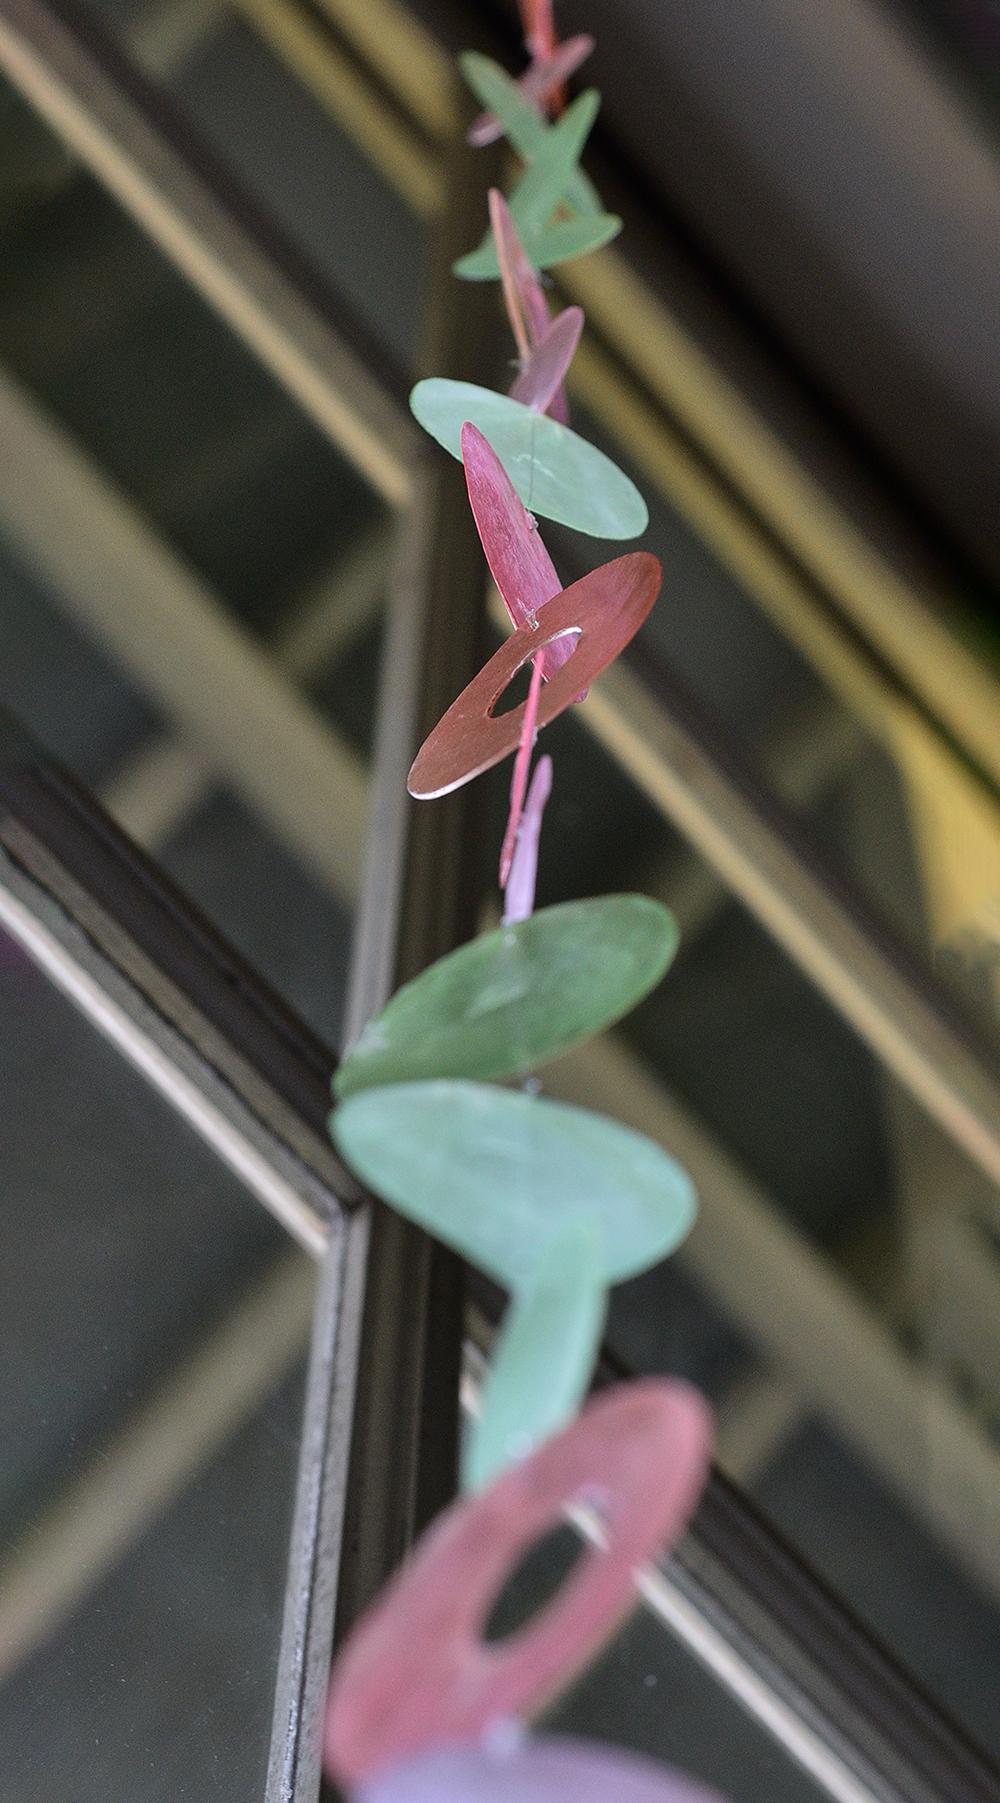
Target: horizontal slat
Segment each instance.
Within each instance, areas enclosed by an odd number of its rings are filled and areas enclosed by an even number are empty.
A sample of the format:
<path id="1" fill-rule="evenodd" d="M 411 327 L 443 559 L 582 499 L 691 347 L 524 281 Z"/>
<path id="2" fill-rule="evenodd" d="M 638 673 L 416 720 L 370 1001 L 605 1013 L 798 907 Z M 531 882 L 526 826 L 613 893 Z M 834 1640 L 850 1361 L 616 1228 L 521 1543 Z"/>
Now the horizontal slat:
<path id="1" fill-rule="evenodd" d="M 649 798 L 707 860 L 911 1093 L 994 1182 L 1000 1182 L 1000 1085 L 913 980 L 836 894 L 815 874 L 793 842 L 744 792 L 679 717 L 621 662 L 602 677 L 580 708 L 584 721 Z"/>
<path id="2" fill-rule="evenodd" d="M 416 431 L 403 409 L 381 387 L 364 364 L 215 195 L 208 184 L 58 19 L 36 0 L 10 0 L 0 21 L 0 66 L 60 136 L 149 234 L 380 494 L 395 506 L 406 503 Z"/>

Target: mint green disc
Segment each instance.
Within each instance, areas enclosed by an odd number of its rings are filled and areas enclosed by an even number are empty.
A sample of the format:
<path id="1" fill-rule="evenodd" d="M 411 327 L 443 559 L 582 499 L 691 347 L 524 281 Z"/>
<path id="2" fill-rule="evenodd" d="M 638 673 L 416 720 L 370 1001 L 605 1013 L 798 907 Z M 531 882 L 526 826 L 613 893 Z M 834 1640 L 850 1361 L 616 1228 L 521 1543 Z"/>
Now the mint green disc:
<path id="1" fill-rule="evenodd" d="M 420 424 L 449 452 L 461 461 L 461 428 L 467 420 L 478 426 L 497 454 L 523 503 L 531 512 L 601 538 L 626 539 L 640 535 L 649 523 L 646 504 L 636 486 L 605 454 L 559 422 L 493 390 L 447 378 L 435 377 L 418 382 L 410 394 L 410 407 Z"/>
<path id="2" fill-rule="evenodd" d="M 538 122 L 539 131 L 528 134 L 531 145 L 528 168 L 507 199 L 511 217 L 529 261 L 536 269 L 547 268 L 605 244 L 621 229 L 621 219 L 589 205 L 592 191 L 576 165 L 600 104 L 596 90 L 587 90 L 574 101 L 554 127 Z M 492 231 L 488 230 L 478 248 L 457 260 L 452 269 L 460 278 L 481 280 L 496 279 L 500 272 Z M 565 198 L 584 202 L 577 218 L 552 220 Z M 480 86 L 504 93 L 494 79 Z M 523 113 L 515 110 L 514 116 L 523 126 Z"/>
<path id="3" fill-rule="evenodd" d="M 481 1489 L 511 1463 L 526 1456 L 571 1420 L 588 1388 L 606 1315 L 607 1292 L 602 1280 L 601 1234 L 592 1217 L 583 1214 L 555 1238 L 542 1256 L 530 1286 L 512 1302 L 501 1329 L 480 1398 L 480 1412 L 467 1437 L 462 1456 L 462 1488 L 468 1490 Z"/>
<path id="4" fill-rule="evenodd" d="M 584 1214 L 592 1217 L 601 1236 L 601 1281 L 610 1285 L 660 1262 L 686 1235 L 695 1214 L 694 1190 L 685 1172 L 661 1148 L 640 1134 L 588 1111 L 524 1093 L 463 1081 L 435 1080 L 368 1089 L 348 1098 L 331 1117 L 331 1132 L 338 1149 L 354 1171 L 388 1202 L 511 1290 L 524 1290 L 552 1239 Z"/>
<path id="5" fill-rule="evenodd" d="M 525 233 L 531 234 L 547 223 L 562 197 L 567 183 L 576 169 L 581 152 L 598 113 L 601 100 L 596 90 L 588 89 L 575 99 L 556 124 L 547 129 L 529 166 L 508 197 L 508 205 L 522 240 Z"/>
<path id="6" fill-rule="evenodd" d="M 380 1014 L 369 1021 L 341 1063 L 334 1082 L 337 1095 L 343 1098 L 363 1088 L 434 1077 L 499 1078 L 524 1075 L 597 1033 L 625 1014 L 660 981 L 676 950 L 678 935 L 675 919 L 663 905 L 637 893 L 591 898 L 547 908 L 516 924 L 499 927 L 442 958 L 397 992 Z"/>
<path id="7" fill-rule="evenodd" d="M 547 158 L 549 136 L 554 129 L 537 112 L 505 70 L 491 59 L 477 52 L 465 52 L 458 59 L 465 78 L 483 106 L 496 116 L 513 146 L 527 165 Z M 561 195 L 578 213 L 597 214 L 603 211 L 599 196 L 582 170 L 577 167 L 571 170 Z"/>
<path id="8" fill-rule="evenodd" d="M 620 217 L 612 214 L 584 215 L 531 228 L 521 229 L 512 207 L 512 215 L 531 265 L 537 270 L 544 270 L 602 247 L 619 234 L 622 224 Z M 477 248 L 456 260 L 452 267 L 455 275 L 466 280 L 497 280 L 501 271 L 491 230 Z"/>

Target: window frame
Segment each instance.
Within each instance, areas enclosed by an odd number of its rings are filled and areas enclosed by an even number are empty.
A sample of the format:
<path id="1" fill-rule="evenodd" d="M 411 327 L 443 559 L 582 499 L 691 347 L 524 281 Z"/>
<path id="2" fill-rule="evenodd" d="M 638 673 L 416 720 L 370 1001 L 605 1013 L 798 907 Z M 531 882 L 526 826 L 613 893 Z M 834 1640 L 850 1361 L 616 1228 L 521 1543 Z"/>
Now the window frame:
<path id="1" fill-rule="evenodd" d="M 314 1326 L 265 1803 L 313 1803 L 319 1787 L 319 1722 L 331 1647 L 454 1487 L 459 1365 L 464 1327 L 461 1270 L 452 1256 L 359 1189 L 323 1135 L 333 1058 L 83 791 L 13 724 L 0 744 L 0 833 L 11 892 L 34 924 L 35 950 L 50 944 L 50 975 L 81 971 L 133 1028 L 132 1057 L 143 1037 L 313 1209 L 310 1251 L 320 1252 L 317 1221 L 337 1219 L 344 1231 L 326 1254 Z M 421 446 L 400 405 L 399 373 L 385 367 L 343 307 L 194 143 L 170 108 L 71 1 L 5 0 L 0 55 L 8 72 L 399 512 L 398 543 L 380 700 L 371 831 L 351 976 L 346 1039 L 400 982 L 471 932 L 475 814 L 467 792 L 431 810 L 411 809 L 404 777 L 416 743 L 477 664 L 483 620 L 482 570 L 457 468 Z M 717 1472 L 687 1538 L 664 1575 L 702 1633 L 699 1655 L 801 1764 L 805 1734 L 830 1753 L 829 1795 L 911 1799 L 998 1803 L 1000 1777 Z M 939 1086 L 960 1065 L 991 1142 L 1000 1148 L 1000 1089 L 979 1048 L 903 956 L 796 842 L 796 835 L 663 676 L 633 663 L 626 673 L 673 742 L 661 756 L 665 768 L 700 772 L 704 848 L 735 888 L 742 856 L 746 900 L 775 931 L 759 899 L 768 856 L 786 865 L 776 891 L 798 941 L 819 917 L 841 930 L 844 970 L 865 966 L 868 1008 L 881 980 L 888 1027 L 919 1044 Z M 447 163 L 450 196 L 437 246 L 433 358 L 437 371 L 480 374 L 496 351 L 488 306 L 442 280 L 454 246 L 465 242 L 489 172 L 455 153 Z M 698 843 L 688 799 L 674 817 Z"/>

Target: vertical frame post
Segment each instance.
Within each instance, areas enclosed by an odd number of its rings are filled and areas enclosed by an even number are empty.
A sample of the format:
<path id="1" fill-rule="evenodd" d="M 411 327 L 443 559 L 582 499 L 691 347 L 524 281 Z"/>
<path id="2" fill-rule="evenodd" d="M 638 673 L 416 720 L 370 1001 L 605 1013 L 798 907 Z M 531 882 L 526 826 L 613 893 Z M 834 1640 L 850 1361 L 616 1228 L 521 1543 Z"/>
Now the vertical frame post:
<path id="1" fill-rule="evenodd" d="M 428 1521 L 453 1496 L 457 1479 L 459 1377 L 464 1307 L 464 1268 L 454 1255 L 374 1198 L 360 1207 L 326 1253 L 313 1339 L 266 1803 L 314 1803 L 319 1791 L 322 1710 L 333 1640 L 346 1632 Z M 432 805 L 414 804 L 406 794 L 406 774 L 419 743 L 479 666 L 484 628 L 485 570 L 460 464 L 429 443 L 416 457 L 409 504 L 400 519 L 381 684 L 366 870 L 356 930 L 345 1029 L 345 1045 L 396 987 L 473 933 L 479 896 L 477 796 L 467 789 Z M 481 235 L 491 161 L 459 144 L 449 160 L 449 203 L 434 251 L 423 367 L 459 379 L 489 381 L 501 364 L 500 318 L 492 285 L 459 283 L 450 263 Z"/>

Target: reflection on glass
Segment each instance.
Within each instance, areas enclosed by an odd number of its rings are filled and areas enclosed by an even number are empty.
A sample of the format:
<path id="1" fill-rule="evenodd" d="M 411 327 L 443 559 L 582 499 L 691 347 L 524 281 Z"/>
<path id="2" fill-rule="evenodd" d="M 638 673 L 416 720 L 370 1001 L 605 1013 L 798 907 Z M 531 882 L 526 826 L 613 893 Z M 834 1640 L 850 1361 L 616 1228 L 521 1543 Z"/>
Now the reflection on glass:
<path id="1" fill-rule="evenodd" d="M 753 1486 L 755 1498 L 770 1518 L 788 1535 L 863 1622 L 890 1646 L 907 1667 L 994 1760 L 1000 1761 L 996 1674 L 1000 1666 L 1000 1617 L 996 1586 L 977 1583 L 971 1558 L 965 1566 L 949 1555 L 926 1524 L 878 1476 L 867 1459 L 859 1458 L 817 1418 L 806 1415 L 773 1455 Z"/>
<path id="2" fill-rule="evenodd" d="M 645 1606 L 640 1606 L 599 1659 L 547 1713 L 539 1728 L 624 1746 L 694 1776 L 735 1803 L 816 1803 L 826 1795 Z M 580 1541 L 568 1526 L 551 1533 L 534 1546 L 505 1587 L 488 1624 L 487 1638 L 497 1642 L 525 1624 L 548 1600 L 579 1555 Z"/>
<path id="3" fill-rule="evenodd" d="M 878 707 L 860 677 L 837 684 L 833 673 L 852 672 L 851 660 L 809 655 L 820 641 L 794 632 L 778 604 L 768 606 L 768 582 L 742 581 L 738 562 L 719 554 L 710 538 L 716 515 L 690 521 L 671 496 L 629 463 L 628 448 L 577 408 L 578 428 L 623 464 L 642 489 L 650 510 L 650 526 L 641 543 L 661 559 L 664 573 L 660 596 L 640 636 L 641 647 L 690 691 L 704 712 L 721 728 L 748 765 L 802 822 L 825 858 L 839 869 L 928 963 L 936 944 L 927 910 L 925 852 L 907 780 L 922 773 L 902 756 L 908 749 L 884 694 Z M 573 580 L 599 559 L 591 544 L 562 529 L 545 530 L 561 577 Z M 684 890 L 693 858 L 669 828 L 666 859 L 650 860 L 647 880 Z"/>
<path id="4" fill-rule="evenodd" d="M 368 486 L 111 198 L 58 146 L 23 103 L 7 105 L 0 83 L 0 150 L 25 181 L 0 208 L 0 435 L 16 436 L 28 471 L 15 496 L 0 495 L 0 699 L 95 792 L 128 833 L 158 856 L 219 928 L 328 1041 L 338 1037 L 347 944 L 361 863 L 369 754 L 392 519 Z M 90 498 L 83 515 L 101 522 L 87 547 L 60 511 L 82 482 Z M 105 576 L 109 553 L 132 575 L 109 601 Z M 287 724 L 275 741 L 269 695 Z M 39 177 L 36 139 L 53 152 Z M 317 771 L 317 716 L 322 716 L 324 758 Z M 73 570 L 72 594 L 65 593 L 63 550 Z"/>
<path id="5" fill-rule="evenodd" d="M 674 908 L 681 928 L 678 958 L 661 985 L 613 1035 L 540 1074 L 545 1092 L 610 1113 L 653 1137 L 690 1169 L 701 1194 L 702 1224 L 672 1262 L 615 1292 L 607 1324 L 610 1346 L 626 1370 L 685 1374 L 706 1391 L 720 1410 L 719 1460 L 908 1667 L 995 1757 L 1000 1751 L 994 1677 L 1000 1655 L 1000 1217 L 996 1190 L 895 1085 L 870 1048 L 588 733 L 572 709 L 543 734 L 556 769 L 540 857 L 539 903 L 638 887 Z M 871 719 L 825 686 L 679 516 L 652 495 L 649 544 L 664 560 L 664 587 L 643 636 L 725 730 L 757 773 L 786 797 L 818 844 L 893 921 L 929 965 L 934 955 L 927 839 L 913 813 L 907 775 L 870 731 Z M 559 575 L 570 579 L 601 555 L 547 530 Z M 487 867 L 491 880 L 506 810 L 506 770 L 494 775 Z"/>
<path id="6" fill-rule="evenodd" d="M 244 1799 L 261 1794 L 268 1752 L 314 1277 L 309 1261 L 198 1139 L 52 988 L 9 937 L 0 938 L 0 977 L 4 1022 L 0 1103 L 4 1157 L 0 1397 L 0 1793 L 25 1803 L 118 1803 L 186 1796 Z"/>
<path id="7" fill-rule="evenodd" d="M 383 88 L 358 70 L 357 46 L 342 39 L 330 12 L 298 26 L 278 9 L 249 3 L 232 7 L 215 0 L 190 0 L 182 7 L 163 6 L 160 0 L 94 0 L 94 11 L 144 73 L 167 90 L 197 132 L 344 301 L 370 337 L 402 369 L 413 369 L 419 342 L 427 214 L 437 202 L 440 179 L 424 139 L 385 98 Z"/>
<path id="8" fill-rule="evenodd" d="M 707 1392 L 719 1410 L 719 1458 L 725 1470 L 756 1493 L 783 1531 L 950 1712 L 996 1755 L 995 1673 L 1000 1653 L 1000 1442 L 997 1437 L 1000 1303 L 995 1189 L 888 1078 L 866 1046 L 705 865 L 668 833 L 571 714 L 547 731 L 556 771 L 540 865 L 543 902 L 639 885 L 676 907 L 681 921 L 680 954 L 661 985 L 618 1031 L 541 1073 L 544 1092 L 615 1116 L 657 1140 L 690 1170 L 700 1194 L 701 1221 L 675 1259 L 614 1292 L 607 1326 L 610 1345 L 625 1369 L 686 1375 Z M 495 784 L 494 845 L 498 844 L 506 801 L 502 769 Z"/>
<path id="9" fill-rule="evenodd" d="M 817 1803 L 827 1795 L 743 1709 L 645 1607 L 638 1609 L 607 1652 L 550 1714 L 545 1723 L 547 1728 L 626 1746 L 701 1779 L 734 1803 Z"/>

